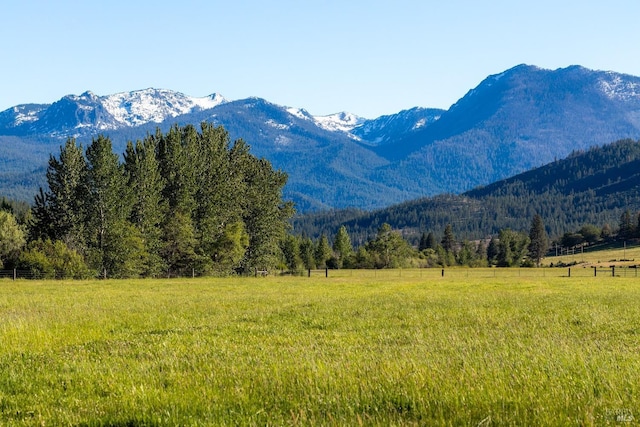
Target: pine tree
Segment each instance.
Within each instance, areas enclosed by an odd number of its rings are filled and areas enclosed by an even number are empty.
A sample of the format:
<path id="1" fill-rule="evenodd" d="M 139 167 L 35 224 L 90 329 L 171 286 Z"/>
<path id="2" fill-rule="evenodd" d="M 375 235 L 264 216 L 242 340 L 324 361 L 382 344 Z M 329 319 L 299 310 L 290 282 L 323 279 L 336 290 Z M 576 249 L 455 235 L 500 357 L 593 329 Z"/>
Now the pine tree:
<path id="1" fill-rule="evenodd" d="M 122 254 L 128 250 L 124 241 L 126 236 L 121 232 L 126 226 L 131 212 L 132 200 L 123 166 L 119 162 L 118 155 L 113 153 L 112 146 L 110 139 L 103 136 L 97 136 L 86 150 L 88 169 L 88 178 L 87 182 L 89 193 L 87 201 L 87 238 L 90 249 L 90 265 L 94 268 L 104 277 L 110 276 L 122 277 L 123 261 L 126 257 Z"/>
<path id="2" fill-rule="evenodd" d="M 314 247 L 313 241 L 307 237 L 303 237 L 299 245 L 299 249 L 300 257 L 305 269 L 316 269 Z"/>
<path id="3" fill-rule="evenodd" d="M 30 235 L 34 238 L 57 240 L 63 241 L 70 248 L 83 253 L 86 249 L 84 227 L 87 219 L 86 204 L 88 195 L 87 180 L 87 166 L 82 147 L 76 144 L 75 139 L 71 138 L 66 141 L 65 145 L 60 147 L 60 153 L 59 158 L 50 156 L 46 177 L 49 189 L 45 192 L 41 190 L 35 199 Z"/>
<path id="4" fill-rule="evenodd" d="M 420 242 L 419 240 L 418 250 L 421 251 L 428 249 L 427 236 L 426 232 L 423 232 L 421 235 Z"/>
<path id="5" fill-rule="evenodd" d="M 255 268 L 262 269 L 267 269 L 276 265 L 280 256 L 279 241 L 284 237 L 289 226 L 288 219 L 293 216 L 294 210 L 291 203 L 282 203 L 282 191 L 287 179 L 286 173 L 273 169 L 270 163 L 266 160 L 247 155 L 241 163 L 241 169 L 246 187 L 243 197 L 243 218 L 250 241 L 249 246 L 241 264 L 242 271 L 250 271 Z"/>
<path id="6" fill-rule="evenodd" d="M 444 235 L 441 244 L 445 251 L 453 253 L 455 248 L 456 243 L 451 224 L 447 224 L 444 231 Z"/>
<path id="7" fill-rule="evenodd" d="M 501 267 L 505 267 L 520 266 L 529 244 L 529 237 L 523 233 L 513 231 L 509 229 L 502 229 L 499 234 L 498 244 L 497 265 Z"/>
<path id="8" fill-rule="evenodd" d="M 137 230 L 143 242 L 145 255 L 145 263 L 142 269 L 142 275 L 149 277 L 156 277 L 160 275 L 166 270 L 166 266 L 162 259 L 160 252 L 162 247 L 162 225 L 168 208 L 162 197 L 162 191 L 164 184 L 160 171 L 156 153 L 157 139 L 149 136 L 142 141 L 137 141 L 135 145 L 129 141 L 124 157 L 124 167 L 127 174 L 128 185 L 133 195 L 133 202 L 130 220 Z"/>
<path id="9" fill-rule="evenodd" d="M 629 239 L 633 237 L 634 231 L 634 226 L 631 218 L 631 214 L 628 209 L 621 215 L 620 220 L 619 232 L 618 235 L 619 239 Z"/>
<path id="10" fill-rule="evenodd" d="M 433 250 L 437 249 L 438 243 L 437 245 L 437 241 L 433 233 L 431 232 L 429 232 L 426 239 L 426 248 L 429 249 L 433 249 Z"/>
<path id="11" fill-rule="evenodd" d="M 284 239 L 281 244 L 285 267 L 290 271 L 296 271 L 301 263 L 299 241 L 295 236 L 291 235 L 287 235 Z"/>
<path id="12" fill-rule="evenodd" d="M 332 252 L 326 236 L 323 233 L 317 243 L 315 250 L 315 261 L 318 268 L 326 268 L 327 262 L 331 256 Z"/>
<path id="13" fill-rule="evenodd" d="M 192 128 L 187 129 L 181 128 L 175 125 L 166 134 L 156 133 L 158 160 L 160 172 L 164 182 L 162 197 L 167 205 L 167 211 L 162 226 L 162 246 L 160 251 L 169 273 L 183 275 L 191 273 L 195 268 L 200 266 L 200 258 L 196 252 L 198 244 L 194 218 L 194 212 L 196 208 L 196 168 L 197 137 Z"/>
<path id="14" fill-rule="evenodd" d="M 342 268 L 346 259 L 353 253 L 353 249 L 351 240 L 349 235 L 345 226 L 341 226 L 336 234 L 333 246 L 333 249 L 337 257 L 338 261 L 338 267 Z"/>
<path id="15" fill-rule="evenodd" d="M 530 258 L 535 262 L 538 267 L 540 266 L 541 259 L 545 256 L 549 246 L 548 240 L 543 221 L 540 215 L 536 214 L 533 219 L 531 228 L 529 234 L 529 238 L 530 242 L 528 248 Z"/>
<path id="16" fill-rule="evenodd" d="M 229 149 L 229 135 L 223 128 L 203 123 L 198 138 L 198 154 L 193 160 L 196 166 L 196 174 L 198 180 L 208 185 L 198 185 L 196 193 L 197 207 L 194 214 L 194 224 L 197 231 L 198 245 L 198 252 L 210 267 L 220 273 L 231 272 L 242 258 L 248 245 L 243 243 L 249 237 L 242 216 L 242 199 L 246 191 L 244 177 L 241 171 L 242 164 L 231 159 L 237 155 L 248 155 L 236 146 L 234 151 Z M 229 252 L 232 248 L 233 255 Z"/>
<path id="17" fill-rule="evenodd" d="M 495 264 L 497 263 L 497 259 L 499 252 L 498 242 L 494 236 L 492 236 L 487 247 L 487 260 L 489 265 Z"/>

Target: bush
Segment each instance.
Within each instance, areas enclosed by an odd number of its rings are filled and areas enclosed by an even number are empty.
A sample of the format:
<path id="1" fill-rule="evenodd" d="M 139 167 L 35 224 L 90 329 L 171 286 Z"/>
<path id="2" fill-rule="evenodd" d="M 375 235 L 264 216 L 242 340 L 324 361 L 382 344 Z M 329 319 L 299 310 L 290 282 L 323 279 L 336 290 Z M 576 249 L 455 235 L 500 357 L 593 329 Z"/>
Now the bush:
<path id="1" fill-rule="evenodd" d="M 59 241 L 52 242 L 48 239 L 44 241 L 40 240 L 33 241 L 29 244 L 27 249 L 20 254 L 17 264 L 17 268 L 28 270 L 37 278 L 50 279 L 82 279 L 92 276 L 82 256 L 75 251 L 68 248 L 63 242 Z"/>

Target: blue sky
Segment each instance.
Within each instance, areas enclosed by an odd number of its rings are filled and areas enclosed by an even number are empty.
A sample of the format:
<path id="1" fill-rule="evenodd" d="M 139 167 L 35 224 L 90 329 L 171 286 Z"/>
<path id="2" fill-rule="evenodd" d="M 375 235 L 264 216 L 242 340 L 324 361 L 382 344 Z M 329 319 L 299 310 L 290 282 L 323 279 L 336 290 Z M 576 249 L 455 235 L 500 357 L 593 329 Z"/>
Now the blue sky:
<path id="1" fill-rule="evenodd" d="M 578 63 L 591 69 L 610 70 L 640 76 L 640 2 L 636 0 L 580 1 L 547 0 L 525 1 L 410 0 L 376 1 L 235 0 L 213 1 L 60 0 L 56 1 L 4 0 L 0 6 L 0 111 L 21 103 L 51 103 L 68 94 L 79 94 L 89 89 L 100 96 L 150 87 L 176 90 L 192 96 L 204 96 L 217 92 L 232 100 L 255 95 L 284 106 L 305 108 L 315 116 L 347 111 L 369 118 L 417 106 L 447 108 L 487 76 L 523 63 L 554 69 Z"/>

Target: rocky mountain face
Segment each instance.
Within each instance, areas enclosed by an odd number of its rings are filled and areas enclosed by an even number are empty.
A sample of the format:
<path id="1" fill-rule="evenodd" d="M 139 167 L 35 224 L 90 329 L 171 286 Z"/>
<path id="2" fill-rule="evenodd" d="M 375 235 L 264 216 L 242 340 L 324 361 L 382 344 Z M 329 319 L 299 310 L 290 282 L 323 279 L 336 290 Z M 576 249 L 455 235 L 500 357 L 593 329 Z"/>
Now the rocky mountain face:
<path id="1" fill-rule="evenodd" d="M 107 134 L 118 151 L 123 151 L 127 140 L 140 139 L 159 128 L 164 131 L 174 124 L 198 124 L 205 120 L 224 126 L 232 139 L 242 138 L 247 141 L 256 155 L 264 157 L 289 174 L 285 197 L 295 200 L 299 211 L 346 207 L 373 209 L 414 198 L 443 193 L 458 193 L 505 178 L 563 157 L 574 151 L 623 139 L 640 137 L 640 78 L 611 72 L 593 71 L 577 66 L 551 71 L 521 64 L 502 73 L 488 77 L 447 110 L 431 109 L 417 107 L 370 120 L 345 112 L 323 117 L 313 116 L 303 109 L 280 106 L 259 98 L 230 101 L 217 94 L 196 98 L 167 90 L 151 89 L 101 96 L 88 92 L 66 96 L 52 104 L 24 104 L 0 112 L 0 194 L 30 201 L 42 182 L 49 153 L 57 154 L 59 147 L 67 137 L 74 137 L 86 145 L 97 133 Z"/>

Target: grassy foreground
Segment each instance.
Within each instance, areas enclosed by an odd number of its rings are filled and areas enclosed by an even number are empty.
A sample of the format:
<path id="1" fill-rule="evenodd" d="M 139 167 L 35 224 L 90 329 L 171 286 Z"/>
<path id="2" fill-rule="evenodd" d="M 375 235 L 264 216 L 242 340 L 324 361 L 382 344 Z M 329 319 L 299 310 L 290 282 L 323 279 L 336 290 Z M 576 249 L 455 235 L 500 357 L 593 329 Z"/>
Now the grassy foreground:
<path id="1" fill-rule="evenodd" d="M 270 278 L 254 279 L 219 279 L 65 282 L 0 281 L 0 426 L 62 425 L 108 426 L 204 425 L 630 425 L 640 420 L 640 281 L 632 278 L 404 278 Z"/>

